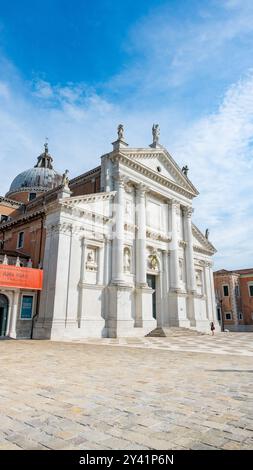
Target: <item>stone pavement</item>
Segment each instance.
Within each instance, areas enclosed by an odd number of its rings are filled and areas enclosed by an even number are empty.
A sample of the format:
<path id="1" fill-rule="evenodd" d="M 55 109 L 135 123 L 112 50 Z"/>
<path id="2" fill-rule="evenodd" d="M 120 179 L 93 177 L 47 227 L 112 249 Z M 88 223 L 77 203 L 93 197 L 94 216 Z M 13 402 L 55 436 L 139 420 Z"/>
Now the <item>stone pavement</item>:
<path id="1" fill-rule="evenodd" d="M 100 339 L 90 338 L 83 340 L 70 341 L 86 344 L 108 345 L 115 346 L 120 346 L 140 348 L 163 349 L 173 351 L 200 352 L 214 354 L 234 355 L 236 350 L 236 355 L 253 356 L 253 333 L 230 333 L 217 333 L 213 336 L 206 334 L 199 336 L 191 336 L 185 335 L 179 336 L 163 337 L 159 338 L 155 337 L 131 338 L 120 338 L 112 339 L 104 338 Z"/>
<path id="2" fill-rule="evenodd" d="M 229 334 L 210 336 L 172 338 L 153 338 L 98 341 L 88 340 L 84 343 L 39 341 L 0 341 L 1 380 L 0 385 L 0 449 L 144 449 L 253 449 L 253 402 L 252 381 L 253 375 L 252 352 L 253 334 Z"/>

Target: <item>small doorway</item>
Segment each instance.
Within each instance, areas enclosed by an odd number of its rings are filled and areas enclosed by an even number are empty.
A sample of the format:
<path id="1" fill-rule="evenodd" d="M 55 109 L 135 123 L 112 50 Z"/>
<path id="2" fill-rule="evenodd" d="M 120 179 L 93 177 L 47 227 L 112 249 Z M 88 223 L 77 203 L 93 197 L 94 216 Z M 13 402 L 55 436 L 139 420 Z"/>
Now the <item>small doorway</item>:
<path id="1" fill-rule="evenodd" d="M 152 300 L 152 308 L 153 318 L 156 319 L 156 276 L 154 275 L 149 275 L 148 273 L 147 278 L 147 283 L 149 287 L 153 289 Z"/>
<path id="2" fill-rule="evenodd" d="M 0 337 L 6 335 L 7 324 L 8 318 L 8 314 L 9 304 L 8 299 L 5 295 L 1 294 L 0 295 Z"/>

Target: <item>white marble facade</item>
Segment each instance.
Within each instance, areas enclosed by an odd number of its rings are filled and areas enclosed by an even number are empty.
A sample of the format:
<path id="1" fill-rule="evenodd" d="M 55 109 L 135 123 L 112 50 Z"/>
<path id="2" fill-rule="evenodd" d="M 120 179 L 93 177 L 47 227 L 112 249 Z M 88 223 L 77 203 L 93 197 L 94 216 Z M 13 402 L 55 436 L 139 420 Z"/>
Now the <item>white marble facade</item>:
<path id="1" fill-rule="evenodd" d="M 44 261 L 44 287 L 41 295 L 40 310 L 34 329 L 34 338 L 74 338 L 99 337 L 143 336 L 158 326 L 180 326 L 205 331 L 210 330 L 210 322 L 214 321 L 218 330 L 215 309 L 215 304 L 211 258 L 215 251 L 214 247 L 192 222 L 192 199 L 199 194 L 186 175 L 178 166 L 164 147 L 160 145 L 153 129 L 153 143 L 147 148 L 129 148 L 125 142 L 121 127 L 118 140 L 113 143 L 113 151 L 101 157 L 101 192 L 72 198 L 69 189 L 65 188 L 57 201 L 48 208 L 46 222 L 47 234 Z"/>

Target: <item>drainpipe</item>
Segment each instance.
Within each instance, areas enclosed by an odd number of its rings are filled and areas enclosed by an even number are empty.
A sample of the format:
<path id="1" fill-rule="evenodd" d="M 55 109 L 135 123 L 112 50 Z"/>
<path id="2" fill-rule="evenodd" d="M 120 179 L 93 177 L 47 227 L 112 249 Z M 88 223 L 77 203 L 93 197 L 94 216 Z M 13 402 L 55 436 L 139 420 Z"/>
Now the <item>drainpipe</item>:
<path id="1" fill-rule="evenodd" d="M 224 326 L 223 311 L 222 304 L 223 300 L 221 299 L 220 299 L 221 315 L 221 331 L 224 332 Z"/>
<path id="2" fill-rule="evenodd" d="M 36 308 L 36 312 L 32 319 L 32 322 L 30 339 L 33 339 L 33 334 L 35 318 L 38 316 L 39 312 L 40 293 L 40 291 L 37 291 Z M 41 232 L 40 237 L 39 256 L 39 263 L 41 266 L 41 262 L 42 244 L 43 233 L 44 217 L 44 213 L 41 217 Z"/>
<path id="3" fill-rule="evenodd" d="M 40 293 L 40 291 L 37 291 L 36 308 L 36 312 L 34 316 L 32 318 L 32 323 L 31 330 L 30 339 L 34 339 L 33 338 L 34 322 L 36 317 L 38 316 L 39 310 Z"/>

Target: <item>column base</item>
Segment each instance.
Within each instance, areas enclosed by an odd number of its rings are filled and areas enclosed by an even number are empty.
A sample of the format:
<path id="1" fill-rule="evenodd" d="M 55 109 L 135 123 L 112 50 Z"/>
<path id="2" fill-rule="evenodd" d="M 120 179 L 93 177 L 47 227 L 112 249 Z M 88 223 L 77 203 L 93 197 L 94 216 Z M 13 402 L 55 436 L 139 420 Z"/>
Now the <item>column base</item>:
<path id="1" fill-rule="evenodd" d="M 134 320 L 134 304 L 133 287 L 125 283 L 117 284 L 113 281 L 108 288 L 109 302 L 109 308 L 108 315 L 106 321 L 106 329 L 108 337 L 115 338 L 121 336 L 133 336 Z"/>
<path id="2" fill-rule="evenodd" d="M 142 287 L 138 286 L 136 289 L 136 302 L 135 323 L 134 327 L 139 328 L 144 328 L 148 332 L 157 327 L 157 321 L 153 318 L 152 303 L 152 298 L 153 290 L 146 285 Z"/>

